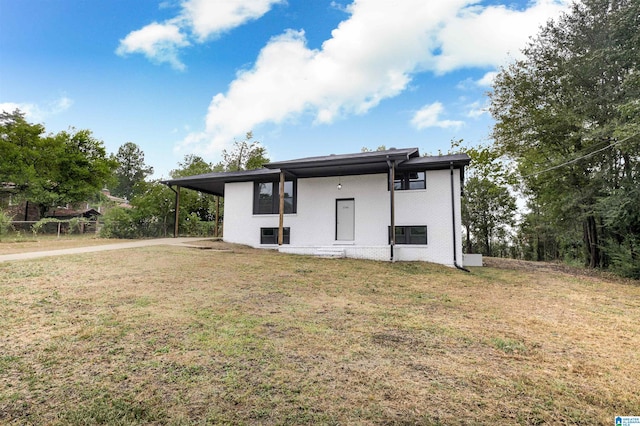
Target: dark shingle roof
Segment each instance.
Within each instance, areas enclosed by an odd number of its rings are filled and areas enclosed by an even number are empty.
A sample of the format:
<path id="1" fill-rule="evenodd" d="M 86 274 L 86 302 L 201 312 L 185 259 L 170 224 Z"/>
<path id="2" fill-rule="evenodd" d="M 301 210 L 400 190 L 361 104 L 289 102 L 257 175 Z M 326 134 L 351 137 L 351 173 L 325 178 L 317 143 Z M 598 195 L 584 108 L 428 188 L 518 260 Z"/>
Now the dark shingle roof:
<path id="1" fill-rule="evenodd" d="M 343 175 L 353 175 L 383 173 L 388 169 L 388 161 L 402 162 L 419 155 L 418 148 L 407 148 L 403 149 L 392 149 L 381 151 L 375 151 L 356 153 L 304 158 L 270 163 L 264 166 L 270 168 L 279 168 L 285 170 L 292 175 L 298 177 L 317 177 Z"/>
<path id="2" fill-rule="evenodd" d="M 388 170 L 390 161 L 395 161 L 398 170 L 420 170 L 433 169 L 462 168 L 469 164 L 470 159 L 466 154 L 420 157 L 418 148 L 406 148 L 377 151 L 312 157 L 269 163 L 262 169 L 234 172 L 217 172 L 163 181 L 166 185 L 174 185 L 216 195 L 224 195 L 224 184 L 228 182 L 241 182 L 277 179 L 282 170 L 289 176 L 302 178 L 307 177 L 319 177 L 343 175 L 354 175 L 384 173 Z"/>

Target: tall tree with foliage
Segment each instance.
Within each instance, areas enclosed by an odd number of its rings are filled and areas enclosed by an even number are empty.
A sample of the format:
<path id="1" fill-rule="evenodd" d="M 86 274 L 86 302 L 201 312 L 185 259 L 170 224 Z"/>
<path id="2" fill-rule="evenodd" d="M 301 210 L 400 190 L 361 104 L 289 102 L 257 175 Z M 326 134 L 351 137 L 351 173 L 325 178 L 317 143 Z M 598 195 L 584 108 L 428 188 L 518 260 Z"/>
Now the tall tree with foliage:
<path id="1" fill-rule="evenodd" d="M 222 155 L 223 161 L 217 166 L 225 171 L 237 171 L 259 169 L 265 164 L 269 162 L 266 150 L 259 141 L 252 141 L 253 137 L 252 132 L 247 132 L 245 140 L 241 141 L 234 141 L 231 151 L 223 150 Z"/>
<path id="2" fill-rule="evenodd" d="M 200 156 L 192 154 L 185 155 L 185 156 L 183 161 L 178 163 L 178 168 L 171 170 L 170 175 L 173 179 L 209 173 L 215 171 L 222 171 L 220 170 L 216 170 L 214 165 L 206 161 Z"/>
<path id="3" fill-rule="evenodd" d="M 0 181 L 14 183 L 19 186 L 24 186 L 36 172 L 41 156 L 37 154 L 46 150 L 45 129 L 43 125 L 30 123 L 26 121 L 24 113 L 16 110 L 10 113 L 4 111 L 0 113 L 0 154 Z"/>
<path id="4" fill-rule="evenodd" d="M 147 177 L 153 173 L 153 167 L 146 165 L 143 151 L 138 145 L 132 142 L 128 142 L 119 147 L 118 151 L 114 158 L 117 162 L 118 166 L 115 172 L 116 183 L 111 189 L 112 194 L 116 196 L 125 198 L 130 200 L 134 195 L 136 185 L 144 181 Z"/>
<path id="5" fill-rule="evenodd" d="M 58 158 L 59 180 L 56 190 L 63 201 L 84 201 L 93 196 L 104 187 L 105 183 L 111 176 L 116 165 L 107 155 L 103 142 L 94 138 L 90 130 L 76 130 L 69 132 L 64 131 L 55 135 L 62 147 L 62 155 Z"/>
<path id="6" fill-rule="evenodd" d="M 190 213 L 195 213 L 199 220 L 204 221 L 213 221 L 215 216 L 216 202 L 214 196 L 187 189 L 181 189 L 180 207 L 182 220 L 186 220 Z M 178 163 L 178 168 L 171 171 L 170 175 L 173 179 L 184 177 L 204 174 L 213 172 L 215 168 L 211 163 L 207 162 L 201 157 L 197 155 L 190 154 L 185 156 L 183 161 Z"/>
<path id="7" fill-rule="evenodd" d="M 498 255 L 493 248 L 497 244 L 505 246 L 510 242 L 504 240 L 508 237 L 509 230 L 515 223 L 515 215 L 516 206 L 514 197 L 510 194 L 508 188 L 499 185 L 487 178 L 473 176 L 465 181 L 465 199 L 462 210 L 463 224 L 467 231 L 466 240 L 468 253 L 478 252 L 490 257 Z"/>
<path id="8" fill-rule="evenodd" d="M 0 113 L 0 176 L 0 182 L 14 184 L 17 191 L 17 196 L 27 200 L 47 206 L 53 203 L 57 198 L 50 193 L 53 185 L 57 184 L 58 180 L 57 157 L 63 154 L 59 143 L 46 135 L 44 125 L 28 123 L 22 111 L 16 110 L 10 113 L 6 112 Z"/>
<path id="9" fill-rule="evenodd" d="M 635 261 L 639 264 L 637 215 L 640 203 L 619 207 L 617 194 L 629 193 L 640 186 L 640 140 L 638 133 L 640 114 L 640 48 L 640 3 L 636 0 L 585 0 L 573 5 L 570 11 L 555 22 L 548 23 L 523 51 L 525 58 L 502 70 L 495 80 L 491 101 L 491 111 L 496 121 L 493 134 L 498 148 L 516 162 L 523 187 L 534 205 L 546 209 L 539 218 L 549 221 L 545 224 L 563 237 L 565 245 L 559 245 L 557 256 L 565 257 L 573 245 L 580 244 L 585 264 L 592 267 L 620 266 L 619 262 Z M 613 247 L 619 255 L 612 258 Z M 578 230 L 572 225 L 580 222 Z"/>
<path id="10" fill-rule="evenodd" d="M 27 200 L 38 204 L 42 214 L 50 207 L 78 201 L 85 201 L 99 192 L 112 174 L 116 166 L 116 162 L 108 158 L 102 141 L 96 139 L 89 130 L 77 130 L 73 129 L 52 135 L 45 134 L 44 126 L 27 122 L 22 112 L 16 110 L 12 113 L 0 113 L 0 153 L 0 182 L 9 182 L 15 185 L 19 195 Z"/>
<path id="11" fill-rule="evenodd" d="M 494 246 L 506 247 L 509 245 L 508 237 L 512 228 L 515 224 L 515 218 L 516 206 L 515 197 L 510 193 L 509 186 L 512 182 L 510 173 L 497 152 L 489 147 L 480 146 L 464 148 L 464 151 L 470 156 L 471 160 L 464 186 L 464 196 L 462 200 L 462 224 L 466 231 L 465 245 L 467 253 L 480 253 L 486 256 L 507 255 L 503 252 L 497 253 Z M 462 141 L 453 141 L 452 148 L 459 146 Z"/>

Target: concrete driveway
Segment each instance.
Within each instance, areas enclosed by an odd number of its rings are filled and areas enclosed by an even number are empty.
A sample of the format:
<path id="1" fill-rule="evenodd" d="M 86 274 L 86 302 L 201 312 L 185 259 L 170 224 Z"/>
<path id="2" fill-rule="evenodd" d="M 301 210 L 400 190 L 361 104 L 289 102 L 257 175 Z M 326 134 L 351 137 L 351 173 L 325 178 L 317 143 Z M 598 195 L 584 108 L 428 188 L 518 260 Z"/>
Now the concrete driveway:
<path id="1" fill-rule="evenodd" d="M 139 240 L 130 242 L 118 243 L 95 246 L 80 247 L 56 250 L 30 252 L 0 255 L 0 263 L 11 261 L 32 259 L 53 256 L 61 256 L 65 255 L 114 250 L 142 247 L 161 245 L 179 245 L 191 243 L 202 240 L 207 238 L 197 238 L 189 237 L 187 238 L 165 238 L 159 239 Z"/>

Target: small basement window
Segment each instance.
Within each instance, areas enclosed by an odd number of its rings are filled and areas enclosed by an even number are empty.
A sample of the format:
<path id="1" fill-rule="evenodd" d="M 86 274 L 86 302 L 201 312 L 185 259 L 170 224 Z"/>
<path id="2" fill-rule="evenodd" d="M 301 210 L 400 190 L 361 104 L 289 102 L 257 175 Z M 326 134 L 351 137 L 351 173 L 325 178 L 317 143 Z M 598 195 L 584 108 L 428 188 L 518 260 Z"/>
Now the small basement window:
<path id="1" fill-rule="evenodd" d="M 260 245 L 278 245 L 278 227 L 274 228 L 260 228 Z M 283 244 L 290 244 L 290 228 L 286 226 L 283 230 Z"/>
<path id="2" fill-rule="evenodd" d="M 395 229 L 396 244 L 419 245 L 427 245 L 427 226 L 396 226 Z M 389 227 L 389 244 L 391 241 L 391 227 Z"/>

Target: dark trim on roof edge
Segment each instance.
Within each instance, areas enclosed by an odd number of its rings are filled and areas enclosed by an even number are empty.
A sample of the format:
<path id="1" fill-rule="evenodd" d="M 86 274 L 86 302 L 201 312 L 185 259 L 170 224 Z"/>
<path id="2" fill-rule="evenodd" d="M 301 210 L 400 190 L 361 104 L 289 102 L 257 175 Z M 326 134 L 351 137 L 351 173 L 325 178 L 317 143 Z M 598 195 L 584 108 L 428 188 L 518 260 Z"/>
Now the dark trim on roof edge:
<path id="1" fill-rule="evenodd" d="M 460 154 L 420 157 L 418 148 L 406 148 L 370 152 L 312 157 L 269 163 L 264 168 L 255 170 L 231 172 L 216 172 L 160 181 L 165 185 L 176 186 L 216 195 L 224 196 L 224 184 L 228 182 L 245 182 L 277 179 L 281 171 L 294 178 L 306 178 L 345 175 L 359 175 L 387 173 L 387 161 L 396 161 L 397 169 L 401 171 L 449 169 L 451 166 L 462 169 L 470 163 L 470 157 L 466 154 Z"/>

